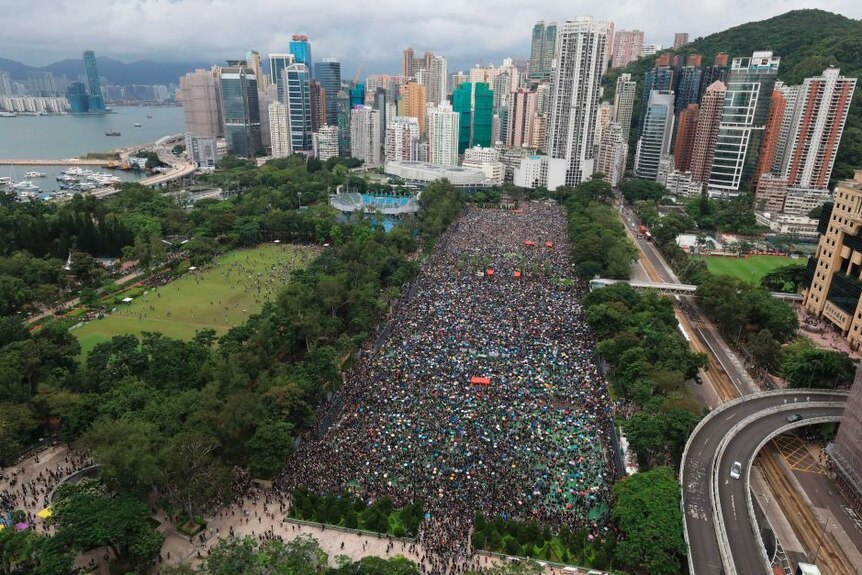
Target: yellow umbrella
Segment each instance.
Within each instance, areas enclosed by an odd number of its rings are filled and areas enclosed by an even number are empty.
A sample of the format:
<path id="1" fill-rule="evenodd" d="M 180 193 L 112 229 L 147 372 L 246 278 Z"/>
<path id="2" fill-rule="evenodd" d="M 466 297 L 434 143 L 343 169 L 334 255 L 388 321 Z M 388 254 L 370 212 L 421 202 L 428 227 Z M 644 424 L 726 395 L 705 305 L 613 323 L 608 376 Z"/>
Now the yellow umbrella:
<path id="1" fill-rule="evenodd" d="M 1 524 L 0 525 L 0 531 L 3 531 L 5 529 L 5 525 Z"/>
<path id="2" fill-rule="evenodd" d="M 37 513 L 37 517 L 44 519 L 51 517 L 53 513 L 50 507 L 48 507 Z"/>

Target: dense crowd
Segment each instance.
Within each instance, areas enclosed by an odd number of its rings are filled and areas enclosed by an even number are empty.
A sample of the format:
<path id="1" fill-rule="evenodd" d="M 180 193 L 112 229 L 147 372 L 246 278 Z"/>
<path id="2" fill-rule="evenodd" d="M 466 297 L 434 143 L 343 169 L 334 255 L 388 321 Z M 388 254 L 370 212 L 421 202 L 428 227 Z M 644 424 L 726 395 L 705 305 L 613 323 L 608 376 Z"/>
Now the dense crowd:
<path id="1" fill-rule="evenodd" d="M 433 573 L 461 573 L 472 564 L 468 533 L 475 512 L 515 519 L 533 519 L 552 527 L 588 528 L 597 534 L 603 530 L 614 466 L 607 446 L 612 429 L 606 385 L 595 364 L 595 341 L 581 308 L 584 285 L 572 276 L 564 212 L 556 203 L 532 202 L 515 211 L 468 208 L 444 236 L 404 301 L 400 301 L 383 337 L 356 363 L 334 403 L 341 409 L 328 431 L 299 447 L 280 484 L 285 489 L 301 486 L 321 492 L 349 491 L 369 500 L 389 495 L 399 505 L 420 497 L 428 513 L 420 537 Z"/>

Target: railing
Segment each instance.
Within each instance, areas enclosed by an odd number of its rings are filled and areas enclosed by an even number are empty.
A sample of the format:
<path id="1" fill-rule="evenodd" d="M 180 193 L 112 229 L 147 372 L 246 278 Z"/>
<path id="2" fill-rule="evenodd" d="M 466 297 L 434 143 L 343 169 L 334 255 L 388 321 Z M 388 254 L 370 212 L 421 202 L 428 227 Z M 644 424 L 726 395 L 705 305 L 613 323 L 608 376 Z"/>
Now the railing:
<path id="1" fill-rule="evenodd" d="M 358 529 L 349 528 L 335 525 L 308 521 L 290 517 L 285 517 L 282 521 L 302 525 L 319 528 L 323 530 L 327 529 L 357 535 L 372 537 L 413 544 L 417 542 L 416 538 L 404 537 L 398 537 L 382 533 Z"/>

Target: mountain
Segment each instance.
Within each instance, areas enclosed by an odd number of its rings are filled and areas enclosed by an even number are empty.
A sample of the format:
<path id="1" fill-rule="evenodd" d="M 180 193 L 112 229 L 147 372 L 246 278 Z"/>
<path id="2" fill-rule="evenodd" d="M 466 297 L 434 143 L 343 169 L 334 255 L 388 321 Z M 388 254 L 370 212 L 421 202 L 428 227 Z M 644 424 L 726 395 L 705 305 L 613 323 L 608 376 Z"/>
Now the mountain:
<path id="1" fill-rule="evenodd" d="M 750 57 L 755 50 L 770 50 L 781 59 L 778 78 L 789 84 L 800 84 L 804 78 L 818 75 L 831 65 L 840 68 L 842 75 L 862 79 L 862 22 L 822 10 L 807 9 L 792 11 L 766 20 L 748 23 L 697 39 L 680 49 L 663 51 L 673 54 L 697 53 L 703 56 L 703 66 L 712 65 L 715 54 L 725 52 L 731 57 Z M 854 169 L 862 169 L 862 80 L 853 99 L 833 172 L 833 180 L 852 178 Z M 617 77 L 623 72 L 631 73 L 641 89 L 645 72 L 654 66 L 655 57 L 647 57 L 634 62 L 623 68 L 609 71 L 605 86 L 605 98 L 612 100 Z M 634 114 L 638 115 L 641 95 L 639 90 L 636 96 Z"/>
<path id="2" fill-rule="evenodd" d="M 126 63 L 104 57 L 96 57 L 100 76 L 112 84 L 124 85 L 135 84 L 177 84 L 179 77 L 196 68 L 208 68 L 213 64 L 201 62 L 160 62 L 148 60 L 144 60 Z M 43 67 L 32 67 L 17 61 L 0 58 L 0 70 L 8 72 L 13 78 L 24 80 L 28 71 L 50 71 L 56 76 L 66 76 L 72 79 L 84 74 L 83 58 L 63 60 Z"/>

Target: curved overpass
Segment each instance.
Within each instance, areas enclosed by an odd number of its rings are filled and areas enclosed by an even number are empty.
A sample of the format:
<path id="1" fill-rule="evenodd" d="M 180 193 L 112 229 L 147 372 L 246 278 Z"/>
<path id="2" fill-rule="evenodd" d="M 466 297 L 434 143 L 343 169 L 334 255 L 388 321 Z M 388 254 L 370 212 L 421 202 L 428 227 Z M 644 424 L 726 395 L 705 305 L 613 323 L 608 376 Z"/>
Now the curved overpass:
<path id="1" fill-rule="evenodd" d="M 768 565 L 759 535 L 752 524 L 752 505 L 749 486 L 749 471 L 754 458 L 764 444 L 774 436 L 795 427 L 839 419 L 847 396 L 847 392 L 814 390 L 782 390 L 748 395 L 724 404 L 714 410 L 701 421 L 689 438 L 683 458 L 680 475 L 685 534 L 689 550 L 689 572 L 695 575 L 747 575 L 758 572 L 767 573 Z M 730 467 L 735 460 L 741 462 L 743 467 L 740 481 L 729 478 Z M 788 423 L 785 418 L 792 413 L 800 414 L 804 419 L 795 423 Z"/>

